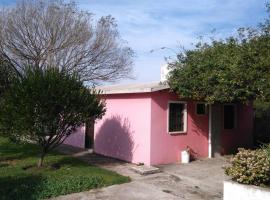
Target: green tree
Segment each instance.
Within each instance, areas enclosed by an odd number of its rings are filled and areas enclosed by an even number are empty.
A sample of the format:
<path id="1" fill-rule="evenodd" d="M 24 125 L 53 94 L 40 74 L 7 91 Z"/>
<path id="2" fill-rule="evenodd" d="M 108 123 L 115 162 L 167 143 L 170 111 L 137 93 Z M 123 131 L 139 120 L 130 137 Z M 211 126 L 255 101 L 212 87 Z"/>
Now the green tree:
<path id="1" fill-rule="evenodd" d="M 2 56 L 0 56 L 0 100 L 3 95 L 3 94 L 8 88 L 11 83 L 13 78 L 17 76 L 17 74 L 14 70 L 14 69 L 11 65 L 11 63 Z"/>
<path id="2" fill-rule="evenodd" d="M 98 97 L 97 93 L 86 88 L 76 75 L 70 75 L 56 68 L 50 68 L 47 70 L 28 70 L 24 77 L 15 79 L 11 86 L 5 94 L 0 110 L 0 120 L 1 132 L 9 136 L 18 140 L 30 140 L 35 142 L 40 146 L 41 152 L 40 159 L 38 163 L 38 167 L 42 166 L 45 155 L 50 151 L 65 141 L 65 139 L 90 118 L 101 118 L 105 111 L 103 102 Z"/>
<path id="3" fill-rule="evenodd" d="M 175 62 L 170 64 L 171 70 L 169 77 L 169 85 L 182 97 L 200 100 L 204 100 L 208 102 L 231 102 L 235 101 L 242 102 L 249 102 L 258 99 L 263 101 L 270 98 L 270 23 L 269 18 L 265 22 L 261 24 L 256 28 L 240 28 L 237 35 L 228 38 L 224 40 L 219 40 L 213 39 L 208 43 L 199 42 L 194 49 L 181 52 Z M 270 7 L 267 4 L 268 12 Z"/>

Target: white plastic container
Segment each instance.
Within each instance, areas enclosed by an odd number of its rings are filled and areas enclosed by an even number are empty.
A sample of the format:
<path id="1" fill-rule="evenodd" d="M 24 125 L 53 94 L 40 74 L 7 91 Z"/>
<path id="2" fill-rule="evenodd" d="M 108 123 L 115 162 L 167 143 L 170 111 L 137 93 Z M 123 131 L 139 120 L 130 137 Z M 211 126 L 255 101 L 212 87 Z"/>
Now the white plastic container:
<path id="1" fill-rule="evenodd" d="M 190 153 L 188 151 L 184 150 L 185 151 L 181 151 L 181 163 L 185 163 L 185 164 L 190 162 Z"/>

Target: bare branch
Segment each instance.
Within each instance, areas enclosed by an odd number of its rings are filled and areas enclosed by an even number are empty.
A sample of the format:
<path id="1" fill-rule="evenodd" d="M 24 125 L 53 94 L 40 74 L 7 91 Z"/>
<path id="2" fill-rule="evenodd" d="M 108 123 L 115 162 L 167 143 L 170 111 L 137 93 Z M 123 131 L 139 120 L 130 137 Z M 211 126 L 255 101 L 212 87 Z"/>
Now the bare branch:
<path id="1" fill-rule="evenodd" d="M 0 35 L 0 48 L 3 55 L 5 54 L 19 73 L 23 74 L 25 70 L 25 66 L 33 66 L 44 69 L 50 66 L 54 66 L 71 73 L 75 72 L 79 74 L 83 81 L 87 81 L 94 84 L 104 81 L 113 81 L 124 78 L 131 77 L 134 53 L 130 48 L 125 46 L 118 33 L 115 19 L 110 16 L 102 17 L 96 21 L 93 18 L 91 13 L 79 10 L 74 3 L 65 3 L 60 0 L 45 1 L 45 0 L 24 0 L 18 2 L 15 7 L 0 11 L 0 24 L 1 28 Z"/>

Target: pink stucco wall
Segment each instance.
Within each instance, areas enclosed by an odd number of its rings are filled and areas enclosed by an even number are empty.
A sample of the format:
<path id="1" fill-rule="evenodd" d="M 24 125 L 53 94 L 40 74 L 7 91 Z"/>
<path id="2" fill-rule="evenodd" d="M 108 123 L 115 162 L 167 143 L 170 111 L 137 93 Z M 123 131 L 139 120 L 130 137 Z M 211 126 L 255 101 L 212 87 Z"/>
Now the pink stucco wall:
<path id="1" fill-rule="evenodd" d="M 192 150 L 193 157 L 207 157 L 208 151 L 208 115 L 202 116 L 195 115 L 195 102 L 187 101 L 188 105 L 187 107 L 188 117 L 187 132 L 179 135 L 170 135 L 167 131 L 167 123 L 168 101 L 173 101 L 178 100 L 176 95 L 167 91 L 160 92 L 135 94 L 128 94 L 106 95 L 106 113 L 104 117 L 95 123 L 95 141 L 94 148 L 95 152 L 135 163 L 144 163 L 148 165 L 160 164 L 176 162 L 180 160 L 180 151 L 189 146 Z"/>
<path id="2" fill-rule="evenodd" d="M 188 146 L 192 151 L 192 156 L 197 158 L 200 157 L 207 157 L 208 153 L 208 115 L 196 115 L 196 102 L 190 101 L 180 100 L 187 103 L 187 132 L 182 134 L 172 135 L 168 133 L 167 116 L 168 118 L 168 101 L 180 101 L 174 93 L 169 93 L 166 91 L 161 91 L 150 94 L 152 98 L 151 105 L 151 113 L 152 117 L 151 124 L 151 165 L 171 163 L 175 162 L 180 161 L 180 152 Z"/>
<path id="3" fill-rule="evenodd" d="M 205 115 L 196 115 L 196 102 L 189 100 L 179 100 L 187 103 L 187 130 L 185 133 L 174 135 L 169 134 L 167 130 L 168 104 L 169 101 L 179 101 L 175 93 L 164 90 L 159 92 L 132 94 L 119 94 L 105 95 L 106 105 L 107 110 L 105 116 L 100 120 L 96 121 L 95 128 L 95 132 L 94 151 L 97 153 L 135 163 L 143 163 L 147 165 L 153 165 L 171 163 L 180 161 L 180 152 L 188 146 L 191 150 L 192 157 L 197 158 L 208 157 L 209 113 Z M 252 106 L 237 104 L 237 128 L 229 131 L 221 127 L 220 138 L 221 153 L 230 153 L 240 146 L 247 147 L 252 145 L 252 136 L 253 114 Z M 223 109 L 220 113 L 223 122 Z"/>
<path id="4" fill-rule="evenodd" d="M 148 165 L 150 164 L 150 144 L 151 112 L 151 99 L 149 93 L 143 93 L 139 94 L 125 94 L 109 95 L 105 96 L 106 104 L 106 113 L 104 117 L 96 122 L 95 127 L 95 134 L 94 151 L 97 153 L 135 163 L 144 163 Z"/>
<path id="5" fill-rule="evenodd" d="M 85 126 L 83 126 L 79 128 L 64 141 L 64 144 L 70 145 L 81 148 L 84 148 L 85 144 Z"/>

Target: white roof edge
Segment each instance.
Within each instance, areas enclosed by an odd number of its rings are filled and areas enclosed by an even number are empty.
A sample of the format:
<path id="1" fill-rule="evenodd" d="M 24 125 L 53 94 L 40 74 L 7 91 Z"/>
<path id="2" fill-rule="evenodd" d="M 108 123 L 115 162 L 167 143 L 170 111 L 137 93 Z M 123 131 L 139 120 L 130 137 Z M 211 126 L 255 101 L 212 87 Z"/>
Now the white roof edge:
<path id="1" fill-rule="evenodd" d="M 94 89 L 98 90 L 102 90 L 102 94 L 121 94 L 140 93 L 147 93 L 154 92 L 162 90 L 169 89 L 169 88 L 168 84 L 159 82 L 155 82 L 153 83 L 134 84 L 132 84 L 114 85 L 97 87 Z"/>

